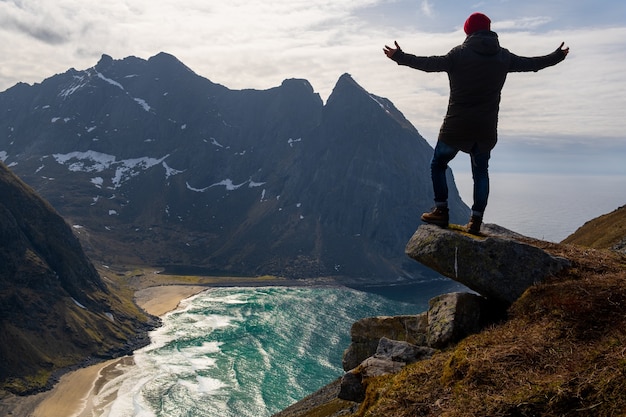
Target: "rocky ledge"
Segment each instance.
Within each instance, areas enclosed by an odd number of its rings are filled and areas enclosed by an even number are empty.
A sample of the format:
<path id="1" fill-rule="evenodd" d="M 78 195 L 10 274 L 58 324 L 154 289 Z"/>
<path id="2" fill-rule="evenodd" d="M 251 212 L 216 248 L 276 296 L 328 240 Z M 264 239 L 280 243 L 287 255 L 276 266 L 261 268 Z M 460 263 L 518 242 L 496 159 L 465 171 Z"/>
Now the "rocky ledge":
<path id="1" fill-rule="evenodd" d="M 344 353 L 342 366 L 346 372 L 339 383 L 332 383 L 339 399 L 337 410 L 338 415 L 364 400 L 367 378 L 399 372 L 405 365 L 431 357 L 436 351 L 452 346 L 469 335 L 479 332 L 488 325 L 505 319 L 507 308 L 529 288 L 569 268 L 571 264 L 568 259 L 552 256 L 533 243 L 539 242 L 496 225 L 487 224 L 482 227 L 482 236 L 476 236 L 465 233 L 461 227 L 451 226 L 448 230 L 427 224 L 419 227 L 406 246 L 406 255 L 443 275 L 463 284 L 476 293 L 454 293 L 441 295 L 430 300 L 428 311 L 413 316 L 379 317 L 365 318 L 354 323 L 351 329 L 351 343 Z M 295 405 L 276 416 L 308 416 L 311 408 Z M 307 399 L 307 404 L 314 404 L 315 394 Z"/>
<path id="2" fill-rule="evenodd" d="M 552 256 L 538 247 L 531 245 L 534 240 L 493 224 L 485 224 L 482 229 L 482 236 L 476 236 L 465 233 L 453 226 L 447 230 L 431 225 L 420 226 L 407 244 L 405 251 L 408 256 L 445 276 L 463 284 L 486 298 L 504 305 L 509 305 L 519 298 L 526 289 L 533 285 L 537 284 L 569 267 L 571 263 L 566 259 Z"/>

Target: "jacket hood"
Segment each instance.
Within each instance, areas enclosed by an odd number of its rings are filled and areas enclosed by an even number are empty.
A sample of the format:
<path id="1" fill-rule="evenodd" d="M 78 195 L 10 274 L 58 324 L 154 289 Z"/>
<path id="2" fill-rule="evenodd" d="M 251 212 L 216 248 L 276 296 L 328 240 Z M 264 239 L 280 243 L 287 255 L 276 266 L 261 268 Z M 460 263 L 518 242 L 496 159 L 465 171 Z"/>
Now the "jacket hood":
<path id="1" fill-rule="evenodd" d="M 501 49 L 499 43 L 498 36 L 495 32 L 489 31 L 479 31 L 481 32 L 476 32 L 466 38 L 465 42 L 463 43 L 477 53 L 483 55 L 494 55 L 498 53 Z"/>

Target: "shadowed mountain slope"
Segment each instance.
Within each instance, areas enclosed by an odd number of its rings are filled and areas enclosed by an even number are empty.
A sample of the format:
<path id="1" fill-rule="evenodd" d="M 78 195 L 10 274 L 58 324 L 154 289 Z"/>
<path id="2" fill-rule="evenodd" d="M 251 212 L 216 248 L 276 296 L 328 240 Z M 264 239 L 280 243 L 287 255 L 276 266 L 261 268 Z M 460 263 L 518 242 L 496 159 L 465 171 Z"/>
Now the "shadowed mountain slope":
<path id="1" fill-rule="evenodd" d="M 0 94 L 0 158 L 73 224 L 82 226 L 78 231 L 88 255 L 106 264 L 142 264 L 207 274 L 252 275 L 269 274 L 290 277 L 341 276 L 348 280 L 424 279 L 433 273 L 406 258 L 403 246 L 419 223 L 419 214 L 432 206 L 429 163 L 433 150 L 390 101 L 367 92 L 347 74 L 342 75 L 325 105 L 306 80 L 290 79 L 269 90 L 231 90 L 199 76 L 171 55 L 161 53 L 147 60 L 131 57 L 116 61 L 105 55 L 95 67 L 80 71 L 72 69 L 32 86 L 20 84 Z M 453 222 L 465 222 L 469 211 L 452 185 L 450 202 Z"/>
<path id="2" fill-rule="evenodd" d="M 124 302 L 108 287 L 87 258 L 71 229 L 49 204 L 37 195 L 0 162 L 0 270 L 0 387 L 17 393 L 26 393 L 42 389 L 50 385 L 55 371 L 83 363 L 91 359 L 117 356 L 129 353 L 144 342 L 143 338 L 148 328 L 146 316 L 139 312 L 135 306 Z"/>

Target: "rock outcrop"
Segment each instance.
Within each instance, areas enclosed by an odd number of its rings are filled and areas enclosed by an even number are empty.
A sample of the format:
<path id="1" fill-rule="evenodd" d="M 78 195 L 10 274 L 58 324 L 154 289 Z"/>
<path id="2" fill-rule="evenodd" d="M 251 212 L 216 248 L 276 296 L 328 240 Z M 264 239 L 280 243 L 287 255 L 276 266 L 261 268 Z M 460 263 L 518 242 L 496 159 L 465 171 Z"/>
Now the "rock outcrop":
<path id="1" fill-rule="evenodd" d="M 404 341 L 416 345 L 426 345 L 428 324 L 428 317 L 426 313 L 416 315 L 368 317 L 357 321 L 352 325 L 350 333 L 351 337 L 351 343 L 344 353 L 342 363 L 344 371 L 349 371 L 355 368 L 367 358 L 375 354 L 381 338 L 386 338 L 399 341 Z"/>
<path id="2" fill-rule="evenodd" d="M 342 378 L 339 399 L 359 402 L 363 400 L 365 393 L 364 381 L 368 378 L 398 372 L 407 364 L 428 358 L 438 349 L 444 348 L 460 340 L 470 334 L 478 332 L 487 323 L 500 316 L 491 314 L 493 310 L 489 302 L 481 296 L 468 293 L 449 293 L 430 299 L 428 312 L 412 316 L 380 317 L 365 318 L 353 323 L 351 330 L 351 344 L 344 353 L 343 366 L 346 373 Z"/>
<path id="3" fill-rule="evenodd" d="M 538 283 L 570 266 L 569 260 L 552 256 L 538 247 L 531 244 L 532 240 L 496 225 L 485 225 L 482 230 L 486 234 L 479 237 L 468 234 L 454 226 L 446 230 L 429 224 L 419 227 L 407 245 L 406 252 L 410 257 L 444 275 L 463 284 L 479 294 L 453 293 L 441 295 L 430 300 L 428 312 L 412 316 L 376 317 L 359 320 L 351 328 L 351 344 L 344 353 L 343 366 L 346 372 L 341 381 L 339 399 L 360 402 L 364 400 L 366 382 L 368 378 L 397 372 L 407 364 L 428 358 L 439 349 L 445 349 L 466 337 L 482 330 L 484 326 L 504 318 L 506 308 L 516 300 L 531 286 Z"/>
<path id="4" fill-rule="evenodd" d="M 552 256 L 535 246 L 521 241 L 522 236 L 495 225 L 482 225 L 485 236 L 477 237 L 452 228 L 446 229 L 431 225 L 423 225 L 418 228 L 408 243 L 405 250 L 407 255 L 441 274 L 465 285 L 488 299 L 508 305 L 518 299 L 527 288 L 538 283 L 570 266 L 569 260 Z"/>

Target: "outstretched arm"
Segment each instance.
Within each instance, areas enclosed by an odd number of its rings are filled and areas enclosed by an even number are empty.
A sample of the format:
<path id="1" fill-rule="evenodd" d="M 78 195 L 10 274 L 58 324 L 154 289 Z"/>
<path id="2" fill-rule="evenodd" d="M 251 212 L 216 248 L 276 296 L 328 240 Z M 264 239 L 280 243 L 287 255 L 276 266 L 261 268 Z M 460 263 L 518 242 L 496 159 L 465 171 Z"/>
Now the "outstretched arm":
<path id="1" fill-rule="evenodd" d="M 564 60 L 569 52 L 569 47 L 564 47 L 564 42 L 559 46 L 555 51 L 548 55 L 536 57 L 521 57 L 511 53 L 511 66 L 509 70 L 511 72 L 519 72 L 538 71 L 547 67 L 555 65 Z"/>
<path id="2" fill-rule="evenodd" d="M 383 51 L 387 57 L 393 60 L 399 65 L 407 66 L 416 69 L 428 72 L 436 72 L 447 71 L 450 66 L 449 54 L 444 56 L 431 56 L 427 57 L 423 56 L 417 56 L 403 52 L 398 43 L 394 41 L 395 48 L 385 45 Z"/>

